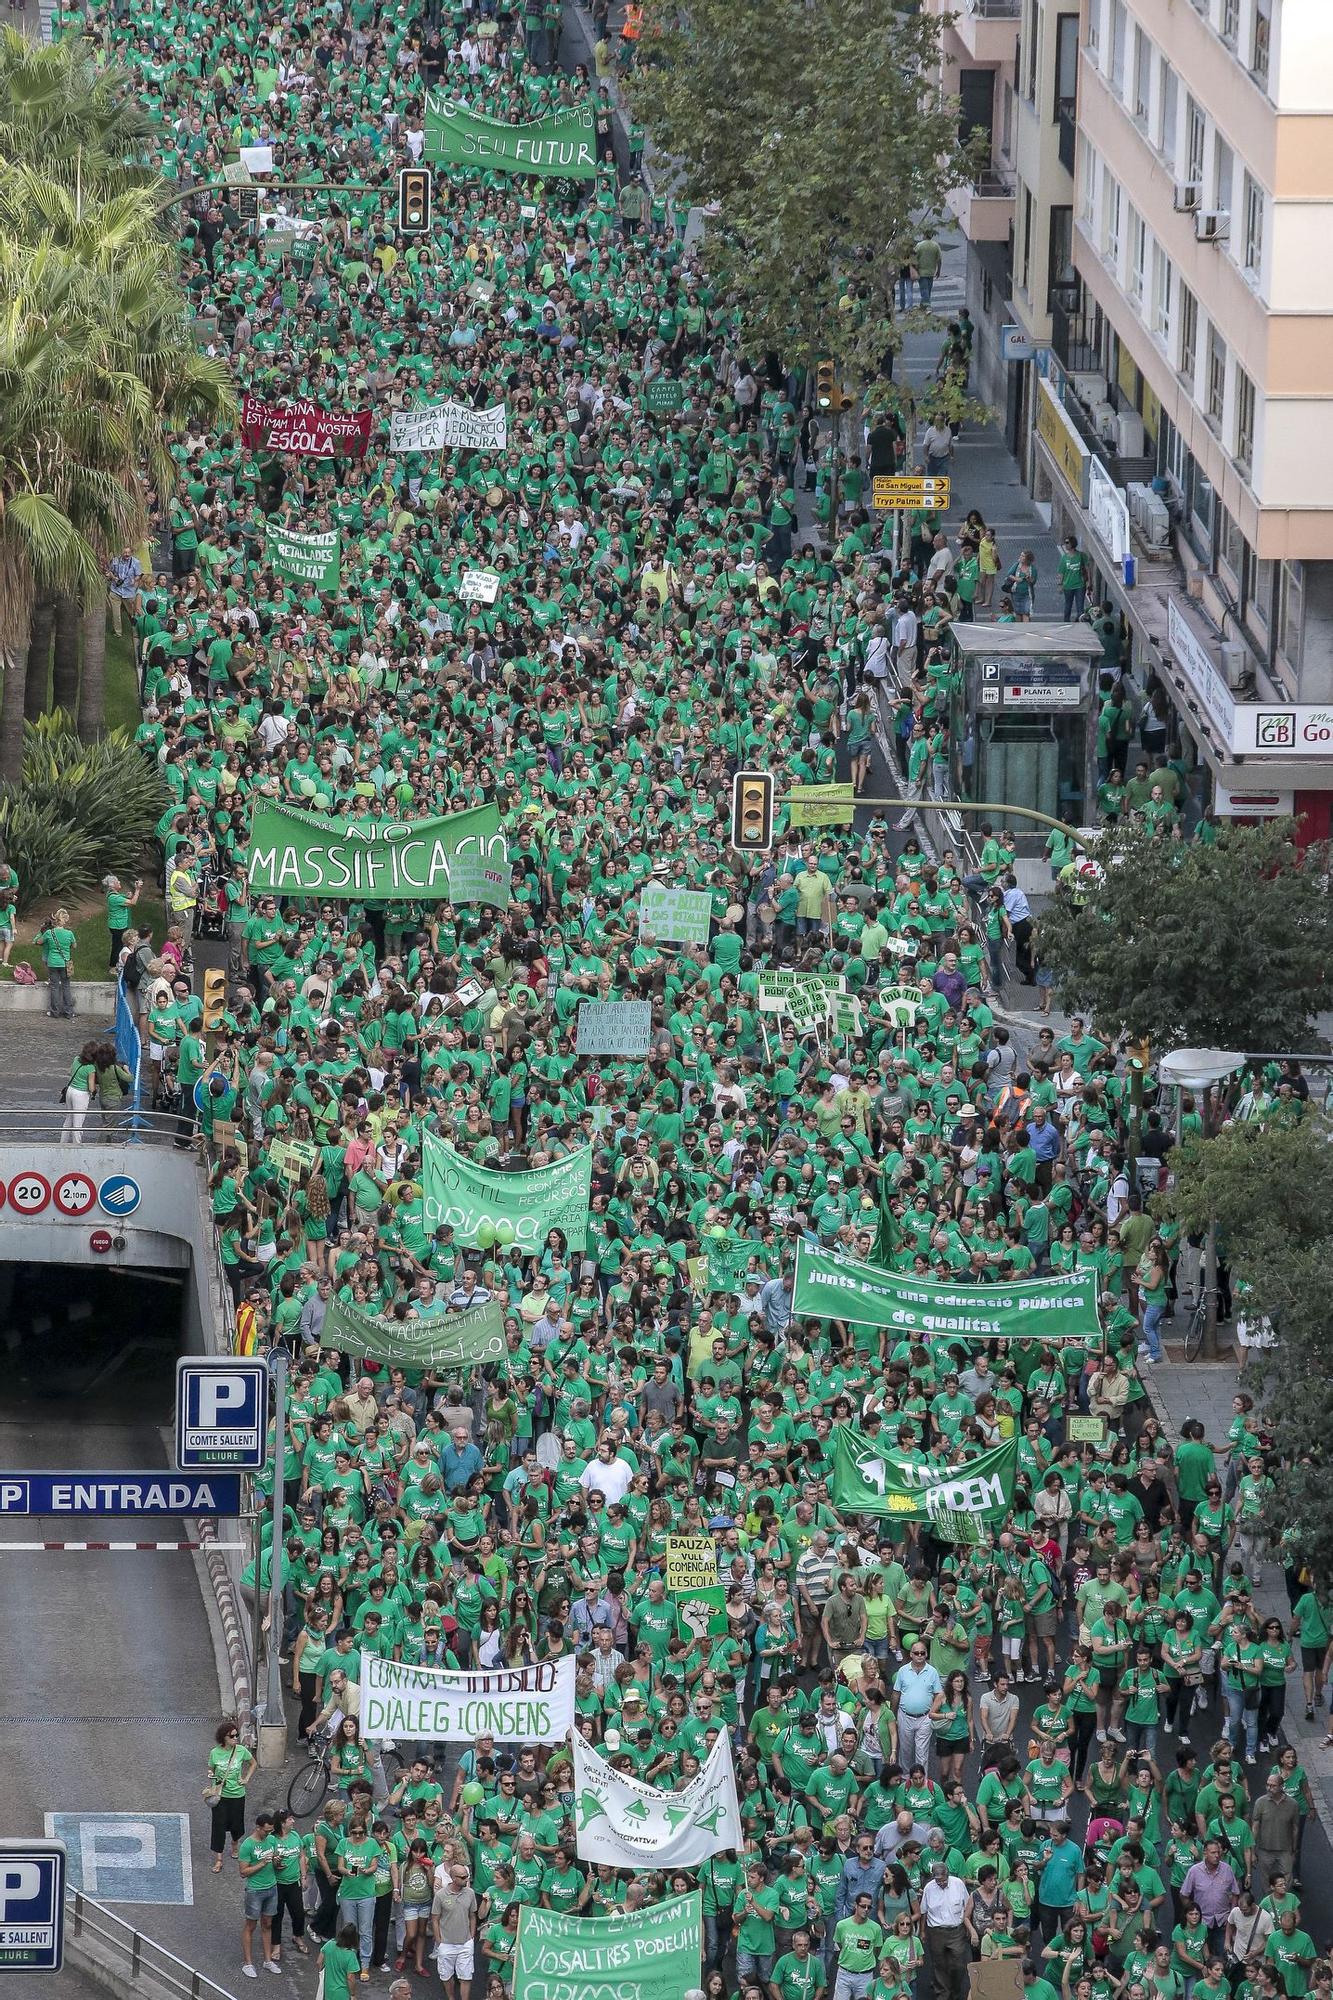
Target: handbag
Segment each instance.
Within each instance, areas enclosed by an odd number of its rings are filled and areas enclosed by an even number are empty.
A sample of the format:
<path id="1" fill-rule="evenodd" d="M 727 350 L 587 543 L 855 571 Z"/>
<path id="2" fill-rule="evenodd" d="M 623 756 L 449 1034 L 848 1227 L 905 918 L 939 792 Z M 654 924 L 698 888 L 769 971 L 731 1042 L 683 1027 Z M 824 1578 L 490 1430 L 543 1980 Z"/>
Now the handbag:
<path id="1" fill-rule="evenodd" d="M 222 1800 L 224 1784 L 231 1775 L 240 1750 L 233 1750 L 225 1771 L 220 1778 L 207 1782 L 202 1789 L 202 1799 L 212 1807 Z"/>

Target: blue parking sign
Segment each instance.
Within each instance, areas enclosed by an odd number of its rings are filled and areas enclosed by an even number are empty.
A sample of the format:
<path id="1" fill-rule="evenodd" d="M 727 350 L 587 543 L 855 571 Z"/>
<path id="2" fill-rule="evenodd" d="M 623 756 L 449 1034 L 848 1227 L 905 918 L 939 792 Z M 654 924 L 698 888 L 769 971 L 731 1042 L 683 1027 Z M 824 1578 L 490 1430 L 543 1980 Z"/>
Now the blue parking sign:
<path id="1" fill-rule="evenodd" d="M 62 1966 L 66 1851 L 63 1843 L 53 1839 L 0 1839 L 0 1972 L 47 1972 L 59 1970 Z"/>
<path id="2" fill-rule="evenodd" d="M 223 1467 L 252 1471 L 262 1469 L 266 1461 L 268 1417 L 268 1370 L 264 1361 L 216 1357 L 182 1357 L 177 1368 L 176 1464 L 180 1470 L 202 1470 Z"/>

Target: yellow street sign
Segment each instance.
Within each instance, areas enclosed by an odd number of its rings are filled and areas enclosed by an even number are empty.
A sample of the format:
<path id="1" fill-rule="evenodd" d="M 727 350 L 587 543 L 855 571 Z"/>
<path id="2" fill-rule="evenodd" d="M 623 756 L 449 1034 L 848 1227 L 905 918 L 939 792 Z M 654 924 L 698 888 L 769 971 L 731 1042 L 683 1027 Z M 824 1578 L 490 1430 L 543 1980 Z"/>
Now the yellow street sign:
<path id="1" fill-rule="evenodd" d="M 950 501 L 950 482 L 949 477 L 906 476 L 873 476 L 871 483 L 871 506 L 878 511 L 896 511 L 923 507 L 946 510 Z"/>

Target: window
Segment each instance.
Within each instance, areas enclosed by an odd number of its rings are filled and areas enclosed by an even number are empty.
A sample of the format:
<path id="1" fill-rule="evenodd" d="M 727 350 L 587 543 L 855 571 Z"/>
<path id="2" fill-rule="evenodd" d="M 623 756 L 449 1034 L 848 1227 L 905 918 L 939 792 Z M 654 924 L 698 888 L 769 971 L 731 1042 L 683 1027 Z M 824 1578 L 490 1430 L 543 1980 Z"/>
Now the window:
<path id="1" fill-rule="evenodd" d="M 1072 208 L 1067 205 L 1053 205 L 1050 211 L 1048 254 L 1048 293 L 1047 310 L 1051 310 L 1054 304 L 1067 302 L 1068 295 L 1076 280 L 1073 253 Z"/>
<path id="2" fill-rule="evenodd" d="M 1097 180 L 1099 161 L 1091 146 L 1080 147 L 1078 158 L 1078 209 L 1080 221 L 1089 227 L 1090 233 L 1095 217 Z"/>
<path id="3" fill-rule="evenodd" d="M 1259 627 L 1266 634 L 1271 620 L 1274 564 L 1270 561 L 1257 559 L 1251 549 L 1246 545 L 1244 589 L 1244 614 L 1246 623 L 1252 628 Z"/>
<path id="4" fill-rule="evenodd" d="M 1251 70 L 1256 80 L 1266 88 L 1268 82 L 1271 45 L 1271 20 L 1272 0 L 1255 0 L 1251 58 Z"/>
<path id="5" fill-rule="evenodd" d="M 1174 168 L 1177 148 L 1177 129 L 1179 105 L 1179 88 L 1176 73 L 1167 59 L 1162 57 L 1159 67 L 1159 92 L 1158 101 L 1157 148 L 1169 166 Z"/>
<path id="6" fill-rule="evenodd" d="M 1226 509 L 1219 506 L 1219 536 L 1218 555 L 1219 567 L 1224 567 L 1230 574 L 1235 586 L 1239 589 L 1242 573 L 1246 544 L 1238 525 Z"/>
<path id="7" fill-rule="evenodd" d="M 1284 562 L 1280 565 L 1278 591 L 1278 648 L 1294 670 L 1300 670 L 1303 632 L 1303 565 L 1298 562 Z"/>
<path id="8" fill-rule="evenodd" d="M 1179 288 L 1179 310 L 1181 342 L 1178 371 L 1192 390 L 1194 384 L 1196 369 L 1198 330 L 1198 301 L 1188 287 L 1182 283 Z"/>
<path id="9" fill-rule="evenodd" d="M 1256 395 L 1255 386 L 1244 370 L 1237 367 L 1235 379 L 1236 425 L 1235 457 L 1238 467 L 1248 475 L 1253 465 Z"/>
<path id="10" fill-rule="evenodd" d="M 1025 46 L 1026 60 L 1026 78 L 1024 94 L 1028 102 L 1035 105 L 1036 99 L 1041 41 L 1037 0 L 1033 0 L 1031 31 Z"/>
<path id="11" fill-rule="evenodd" d="M 1225 343 L 1211 322 L 1209 326 L 1207 350 L 1206 414 L 1210 425 L 1219 429 L 1224 415 L 1227 353 Z"/>
<path id="12" fill-rule="evenodd" d="M 1206 123 L 1204 111 L 1190 95 L 1186 98 L 1186 180 L 1201 187 L 1203 182 L 1206 134 Z"/>
<path id="13" fill-rule="evenodd" d="M 1102 255 L 1105 262 L 1114 269 L 1118 267 L 1120 251 L 1122 190 L 1108 166 L 1104 164 L 1102 196 Z"/>
<path id="14" fill-rule="evenodd" d="M 1211 205 L 1215 210 L 1231 212 L 1235 170 L 1235 157 L 1230 147 L 1220 134 L 1216 132 L 1214 144 L 1214 167 L 1212 187 L 1213 197 Z"/>
<path id="15" fill-rule="evenodd" d="M 1136 121 L 1146 129 L 1149 121 L 1153 46 L 1147 35 L 1140 27 L 1136 32 L 1134 74 L 1133 113 Z"/>
<path id="16" fill-rule="evenodd" d="M 1123 99 L 1125 92 L 1125 77 L 1128 31 L 1128 20 L 1123 0 L 1110 0 L 1110 74 L 1112 87 L 1118 97 Z"/>
<path id="17" fill-rule="evenodd" d="M 1187 504 L 1189 517 L 1188 532 L 1191 545 L 1198 556 L 1206 562 L 1211 562 L 1215 501 L 1214 489 L 1199 463 L 1190 455 L 1187 464 L 1188 485 Z"/>
<path id="18" fill-rule="evenodd" d="M 1086 42 L 1086 53 L 1096 67 L 1098 63 L 1102 34 L 1102 0 L 1089 0 Z"/>
<path id="19" fill-rule="evenodd" d="M 1219 23 L 1219 31 L 1224 41 L 1233 48 L 1237 45 L 1239 32 L 1240 8 L 1240 0 L 1221 0 Z"/>
<path id="20" fill-rule="evenodd" d="M 1128 263 L 1126 288 L 1138 311 L 1143 313 L 1146 288 L 1148 234 L 1142 218 L 1132 204 L 1128 206 Z"/>
<path id="21" fill-rule="evenodd" d="M 1244 176 L 1243 227 L 1243 268 L 1246 274 L 1257 283 L 1261 274 L 1264 234 L 1265 198 L 1263 189 L 1247 171 Z"/>
<path id="22" fill-rule="evenodd" d="M 1152 264 L 1151 331 L 1169 347 L 1171 334 L 1174 272 L 1170 259 L 1161 245 L 1154 242 Z"/>
<path id="23" fill-rule="evenodd" d="M 1034 230 L 1034 206 L 1031 191 L 1024 185 L 1022 191 L 1022 232 L 1020 286 L 1025 297 L 1030 296 L 1030 275 L 1031 253 Z"/>

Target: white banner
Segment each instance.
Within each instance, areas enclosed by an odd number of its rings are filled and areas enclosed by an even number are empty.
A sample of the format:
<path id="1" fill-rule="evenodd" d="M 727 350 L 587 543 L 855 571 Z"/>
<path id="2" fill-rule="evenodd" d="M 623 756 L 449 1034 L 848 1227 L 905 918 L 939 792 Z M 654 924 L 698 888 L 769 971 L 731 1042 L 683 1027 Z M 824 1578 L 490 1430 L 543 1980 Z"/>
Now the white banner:
<path id="1" fill-rule="evenodd" d="M 458 595 L 462 603 L 481 603 L 489 606 L 495 602 L 499 592 L 501 579 L 497 573 L 476 568 L 465 570 L 461 576 Z"/>
<path id="2" fill-rule="evenodd" d="M 720 1851 L 744 1847 L 729 1735 L 724 1726 L 702 1770 L 682 1791 L 663 1791 L 613 1768 L 576 1733 L 573 1737 L 576 1847 L 579 1858 L 620 1868 L 648 1865 L 653 1867 L 694 1866 Z"/>
<path id="3" fill-rule="evenodd" d="M 501 1742 L 561 1743 L 573 1725 L 575 1709 L 575 1662 L 573 1656 L 514 1670 L 459 1671 L 404 1665 L 361 1651 L 360 1728 L 366 1740 L 390 1738 L 470 1742 L 487 1733 Z"/>
<path id="4" fill-rule="evenodd" d="M 452 400 L 418 409 L 395 411 L 390 417 L 390 449 L 396 452 L 427 451 L 448 447 L 484 450 L 503 450 L 507 444 L 507 407 L 502 403 L 483 410 L 477 410 Z"/>

